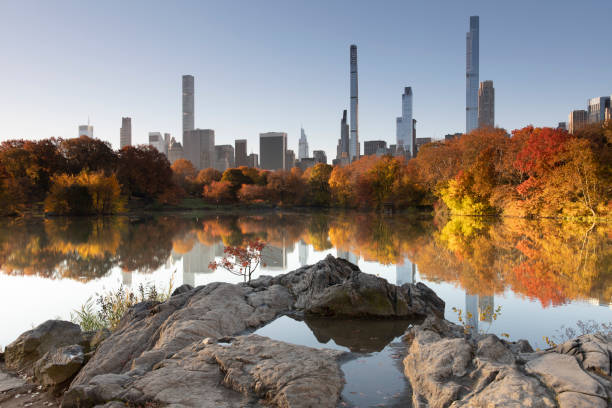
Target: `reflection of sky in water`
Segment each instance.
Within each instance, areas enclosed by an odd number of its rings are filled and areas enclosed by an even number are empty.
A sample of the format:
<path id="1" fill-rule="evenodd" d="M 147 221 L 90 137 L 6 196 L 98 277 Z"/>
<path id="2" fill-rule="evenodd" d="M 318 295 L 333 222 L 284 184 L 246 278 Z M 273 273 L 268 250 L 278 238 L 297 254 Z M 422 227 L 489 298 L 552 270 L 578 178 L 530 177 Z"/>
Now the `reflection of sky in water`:
<path id="1" fill-rule="evenodd" d="M 297 242 L 288 240 L 284 245 L 278 240 L 267 248 L 264 254 L 265 267 L 255 273 L 255 277 L 263 274 L 276 275 L 322 259 L 328 254 L 343 257 L 357 263 L 364 272 L 375 274 L 393 283 L 402 283 L 423 281 L 437 293 L 446 303 L 446 318 L 455 322 L 458 318 L 452 311 L 452 306 L 470 311 L 476 316 L 479 309 L 489 304 L 493 307 L 502 306 L 501 317 L 489 327 L 488 322 L 477 322 L 480 328 L 498 334 L 509 333 L 512 339 L 526 338 L 536 347 L 545 346 L 541 336 L 552 335 L 563 325 L 574 325 L 576 321 L 592 319 L 601 322 L 612 321 L 612 311 L 609 307 L 583 301 L 577 301 L 560 306 L 543 308 L 538 300 L 530 300 L 509 290 L 494 296 L 470 296 L 458 284 L 439 281 L 433 282 L 422 279 L 417 268 L 408 260 L 402 265 L 383 265 L 376 262 L 366 261 L 352 253 L 334 249 L 316 251 L 313 246 L 298 238 Z M 70 312 L 78 307 L 97 292 L 119 287 L 122 283 L 136 288 L 140 283 L 154 282 L 160 288 L 167 288 L 174 273 L 174 288 L 185 282 L 194 285 L 203 285 L 214 281 L 241 282 L 242 278 L 220 269 L 213 273 L 208 268 L 209 262 L 222 255 L 224 245 L 217 238 L 216 243 L 209 245 L 195 239 L 192 247 L 180 254 L 173 251 L 164 265 L 151 273 L 125 272 L 115 265 L 105 277 L 90 280 L 86 283 L 70 279 L 50 279 L 34 276 L 10 276 L 0 273 L 0 346 L 6 345 L 22 332 L 51 318 L 70 319 Z"/>

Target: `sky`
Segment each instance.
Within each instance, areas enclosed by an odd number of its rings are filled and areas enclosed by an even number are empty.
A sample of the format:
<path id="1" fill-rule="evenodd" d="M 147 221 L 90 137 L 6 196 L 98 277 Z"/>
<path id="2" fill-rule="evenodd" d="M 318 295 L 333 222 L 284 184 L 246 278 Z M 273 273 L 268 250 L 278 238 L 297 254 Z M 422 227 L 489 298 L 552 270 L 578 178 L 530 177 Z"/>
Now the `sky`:
<path id="1" fill-rule="evenodd" d="M 195 75 L 195 127 L 215 129 L 217 144 L 232 144 L 236 138 L 247 138 L 249 152 L 258 152 L 258 133 L 270 131 L 288 132 L 288 147 L 297 152 L 300 126 L 304 126 L 311 149 L 325 149 L 330 160 L 335 157 L 342 110 L 349 108 L 349 45 L 358 45 L 359 79 L 359 139 L 364 140 L 386 140 L 389 145 L 395 142 L 395 118 L 401 114 L 401 95 L 405 86 L 411 86 L 414 94 L 413 116 L 417 121 L 417 137 L 442 138 L 445 134 L 465 131 L 465 38 L 471 15 L 480 15 L 480 80 L 494 80 L 496 124 L 510 130 L 528 125 L 555 126 L 574 109 L 585 109 L 588 98 L 612 94 L 612 0 L 512 0 L 433 0 L 429 1 L 291 0 L 227 1 L 85 0 L 0 0 L 0 141 L 19 138 L 77 137 L 78 125 L 91 121 L 95 137 L 109 141 L 117 149 L 122 116 L 132 117 L 134 144 L 147 143 L 149 131 L 167 132 L 181 140 L 181 75 Z"/>

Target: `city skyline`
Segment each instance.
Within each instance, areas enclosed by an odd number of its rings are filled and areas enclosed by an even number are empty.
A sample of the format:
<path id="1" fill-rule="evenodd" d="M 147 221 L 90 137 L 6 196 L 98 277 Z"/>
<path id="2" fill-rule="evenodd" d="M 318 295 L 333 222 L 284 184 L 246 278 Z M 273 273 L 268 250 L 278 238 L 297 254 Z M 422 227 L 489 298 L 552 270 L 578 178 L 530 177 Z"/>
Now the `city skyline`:
<path id="1" fill-rule="evenodd" d="M 587 99 L 610 93 L 612 82 L 603 67 L 610 65 L 610 57 L 581 40 L 585 26 L 594 34 L 603 28 L 597 22 L 612 5 L 597 1 L 599 13 L 575 10 L 571 13 L 558 1 L 558 7 L 507 5 L 488 6 L 485 2 L 471 2 L 461 6 L 448 3 L 436 22 L 437 8 L 425 5 L 411 9 L 418 17 L 410 30 L 427 35 L 427 42 L 397 39 L 392 24 L 407 6 L 390 2 L 384 11 L 358 2 L 350 8 L 343 2 L 329 6 L 329 18 L 323 12 L 323 3 L 275 7 L 271 4 L 260 7 L 257 16 L 265 21 L 284 16 L 283 27 L 291 28 L 283 40 L 266 28 L 249 40 L 247 27 L 234 34 L 213 24 L 219 35 L 199 53 L 208 57 L 187 56 L 200 46 L 190 37 L 203 30 L 185 26 L 161 36 L 144 29 L 148 16 L 168 14 L 169 26 L 177 28 L 179 13 L 193 8 L 189 20 L 217 18 L 233 15 L 242 23 L 252 9 L 245 3 L 240 7 L 229 5 L 186 3 L 173 7 L 133 1 L 121 16 L 111 13 L 114 3 L 89 7 L 89 12 L 102 17 L 90 27 L 91 33 L 75 37 L 75 28 L 56 29 L 64 19 L 74 21 L 87 10 L 74 1 L 51 7 L 40 1 L 0 5 L 0 14 L 7 19 L 0 29 L 8 39 L 2 83 L 0 140 L 19 138 L 74 137 L 75 129 L 90 116 L 96 136 L 118 148 L 121 117 L 132 117 L 132 144 L 146 144 L 149 131 L 169 132 L 178 142 L 182 140 L 180 75 L 191 74 L 197 77 L 195 83 L 197 127 L 215 129 L 219 144 L 233 143 L 234 139 L 247 139 L 250 146 L 258 146 L 258 134 L 274 128 L 288 133 L 288 148 L 298 152 L 299 122 L 308 123 L 309 144 L 333 157 L 338 137 L 337 117 L 348 105 L 346 50 L 353 42 L 359 47 L 360 83 L 359 140 L 394 140 L 398 90 L 410 83 L 420 96 L 413 113 L 419 121 L 419 136 L 438 138 L 464 129 L 464 97 L 465 35 L 470 15 L 480 15 L 481 76 L 496 81 L 496 123 L 509 130 L 529 124 L 551 126 L 566 119 L 570 110 L 585 107 Z M 342 34 L 330 41 L 325 38 L 339 14 L 356 19 Z M 317 29 L 293 25 L 296 9 L 315 19 Z M 104 30 L 109 23 L 132 29 L 120 38 Z M 294 55 L 289 43 L 301 57 L 284 59 L 279 67 L 265 61 L 276 55 Z M 90 57 L 95 63 L 74 75 L 75 62 Z M 444 119 L 436 118 L 440 95 L 445 95 Z M 227 56 L 226 47 L 236 47 L 246 53 L 242 56 Z M 240 63 L 256 68 L 246 81 Z M 44 51 L 37 45 L 40 38 L 46 38 L 49 46 Z M 364 24 L 372 14 L 381 20 L 372 25 Z M 253 41 L 269 40 L 266 49 L 254 45 Z M 173 49 L 180 37 L 189 45 Z M 546 98 L 550 102 L 541 110 L 537 101 Z M 567 83 L 567 76 L 579 76 L 581 80 Z M 164 61 L 151 69 L 151 58 Z M 558 23 L 572 18 L 572 28 Z M 27 33 L 21 21 L 32 21 Z M 567 55 L 560 67 L 556 55 Z M 237 98 L 245 98 L 246 104 L 235 105 Z M 522 25 L 519 31 L 515 24 L 520 15 Z M 126 58 L 111 59 L 117 52 Z M 296 103 L 290 95 L 301 95 Z"/>

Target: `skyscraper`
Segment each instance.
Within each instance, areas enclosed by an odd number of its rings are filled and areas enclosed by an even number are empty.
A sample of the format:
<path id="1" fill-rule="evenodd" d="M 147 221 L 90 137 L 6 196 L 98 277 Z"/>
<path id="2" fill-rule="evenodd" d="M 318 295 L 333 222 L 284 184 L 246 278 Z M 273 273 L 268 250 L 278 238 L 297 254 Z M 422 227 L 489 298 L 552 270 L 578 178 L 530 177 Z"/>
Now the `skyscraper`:
<path id="1" fill-rule="evenodd" d="M 309 157 L 309 150 L 306 135 L 303 128 L 301 128 L 301 135 L 299 141 L 298 159 L 300 160 Z"/>
<path id="2" fill-rule="evenodd" d="M 168 146 L 165 141 L 160 132 L 149 132 L 149 145 L 153 146 L 154 147 L 161 153 L 162 153 L 167 156 L 168 152 Z"/>
<path id="3" fill-rule="evenodd" d="M 247 150 L 247 139 L 235 139 L 235 167 L 245 166 L 249 165 L 248 161 Z"/>
<path id="4" fill-rule="evenodd" d="M 287 149 L 285 155 L 285 170 L 289 170 L 295 166 L 295 153 L 293 150 Z"/>
<path id="5" fill-rule="evenodd" d="M 587 122 L 588 115 L 586 110 L 573 110 L 569 115 L 569 133 L 573 133 L 577 130 L 585 126 Z"/>
<path id="6" fill-rule="evenodd" d="M 358 80 L 357 57 L 357 49 L 356 45 L 350 45 L 350 108 L 351 112 L 350 121 L 349 157 L 349 161 L 358 160 L 360 155 L 360 145 L 358 137 Z"/>
<path id="7" fill-rule="evenodd" d="M 478 92 L 478 127 L 489 127 L 493 128 L 495 126 L 494 111 L 494 92 L 493 81 L 488 80 L 480 83 L 480 86 Z"/>
<path id="8" fill-rule="evenodd" d="M 466 134 L 478 127 L 478 98 L 479 76 L 479 16 L 470 16 L 470 30 L 466 36 L 467 49 L 466 50 Z"/>
<path id="9" fill-rule="evenodd" d="M 385 154 L 387 149 L 387 145 L 386 141 L 378 140 L 374 140 L 376 141 L 364 141 L 364 155 L 368 156 L 369 155 Z"/>
<path id="10" fill-rule="evenodd" d="M 598 97 L 589 99 L 588 104 L 588 123 L 599 123 L 605 121 L 606 109 L 610 109 L 610 97 L 603 96 L 605 97 Z"/>
<path id="11" fill-rule="evenodd" d="M 186 148 L 185 138 L 185 134 L 189 131 L 194 130 L 194 77 L 191 75 L 182 75 L 182 114 L 183 136 L 183 144 Z"/>
<path id="12" fill-rule="evenodd" d="M 316 163 L 320 163 L 327 164 L 327 157 L 325 151 L 321 150 L 313 150 L 313 156 L 314 160 Z"/>
<path id="13" fill-rule="evenodd" d="M 254 168 L 258 168 L 259 167 L 259 163 L 258 154 L 251 153 L 248 157 L 248 167 Z"/>
<path id="14" fill-rule="evenodd" d="M 396 141 L 397 147 L 402 146 L 404 150 L 412 157 L 414 150 L 413 135 L 414 131 L 412 113 L 413 94 L 412 93 L 411 87 L 405 87 L 404 93 L 402 95 L 402 116 L 396 119 Z"/>
<path id="15" fill-rule="evenodd" d="M 229 168 L 235 168 L 234 147 L 231 145 L 215 145 L 215 163 L 214 168 L 219 171 L 223 172 Z"/>
<path id="16" fill-rule="evenodd" d="M 80 125 L 78 128 L 78 137 L 83 136 L 87 136 L 91 138 L 93 138 L 93 125 L 89 125 L 89 120 L 87 125 Z"/>
<path id="17" fill-rule="evenodd" d="M 347 110 L 343 110 L 343 115 L 341 121 L 340 138 L 338 141 L 336 160 L 341 164 L 348 164 L 349 156 L 349 127 L 347 123 Z"/>
<path id="18" fill-rule="evenodd" d="M 260 134 L 260 168 L 268 170 L 277 170 L 286 168 L 287 144 L 287 134 L 282 132 L 269 132 Z"/>
<path id="19" fill-rule="evenodd" d="M 170 162 L 172 164 L 178 160 L 184 158 L 184 152 L 181 143 L 176 141 L 175 138 L 171 138 L 170 145 L 169 143 L 168 150 L 168 159 Z"/>
<path id="20" fill-rule="evenodd" d="M 213 129 L 195 129 L 186 132 L 183 137 L 184 139 L 183 147 L 185 159 L 190 160 L 196 169 L 200 170 L 208 168 L 214 168 L 215 164 L 215 134 Z"/>
<path id="21" fill-rule="evenodd" d="M 122 125 L 120 129 L 120 148 L 127 146 L 132 146 L 132 135 L 131 118 L 127 117 L 122 117 Z"/>

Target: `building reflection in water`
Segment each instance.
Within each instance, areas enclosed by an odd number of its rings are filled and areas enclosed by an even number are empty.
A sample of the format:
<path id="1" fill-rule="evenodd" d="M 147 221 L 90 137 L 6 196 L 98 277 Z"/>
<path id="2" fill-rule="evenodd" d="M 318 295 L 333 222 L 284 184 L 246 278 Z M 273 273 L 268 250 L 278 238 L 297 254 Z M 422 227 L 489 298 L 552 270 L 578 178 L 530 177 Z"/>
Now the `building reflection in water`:
<path id="1" fill-rule="evenodd" d="M 479 321 L 488 323 L 492 323 L 492 315 L 494 312 L 494 296 L 475 295 L 466 293 L 466 298 L 465 315 L 466 323 L 470 326 L 473 333 L 477 333 L 479 329 Z"/>
<path id="2" fill-rule="evenodd" d="M 416 273 L 416 265 L 407 258 L 405 258 L 403 264 L 396 264 L 396 285 L 400 286 L 407 283 L 415 283 Z"/>
<path id="3" fill-rule="evenodd" d="M 300 266 L 304 266 L 308 265 L 309 248 L 307 244 L 302 240 L 299 240 L 297 244 L 298 247 L 299 259 Z"/>
<path id="4" fill-rule="evenodd" d="M 337 258 L 341 258 L 346 260 L 356 265 L 358 265 L 359 257 L 356 255 L 348 251 L 342 250 L 338 248 L 337 249 Z"/>
<path id="5" fill-rule="evenodd" d="M 132 272 L 130 271 L 122 270 L 122 284 L 125 286 L 131 286 L 132 284 Z"/>
<path id="6" fill-rule="evenodd" d="M 262 257 L 262 261 L 266 269 L 271 270 L 285 270 L 287 266 L 287 251 L 285 247 L 281 247 L 269 245 L 264 247 L 261 253 Z"/>

